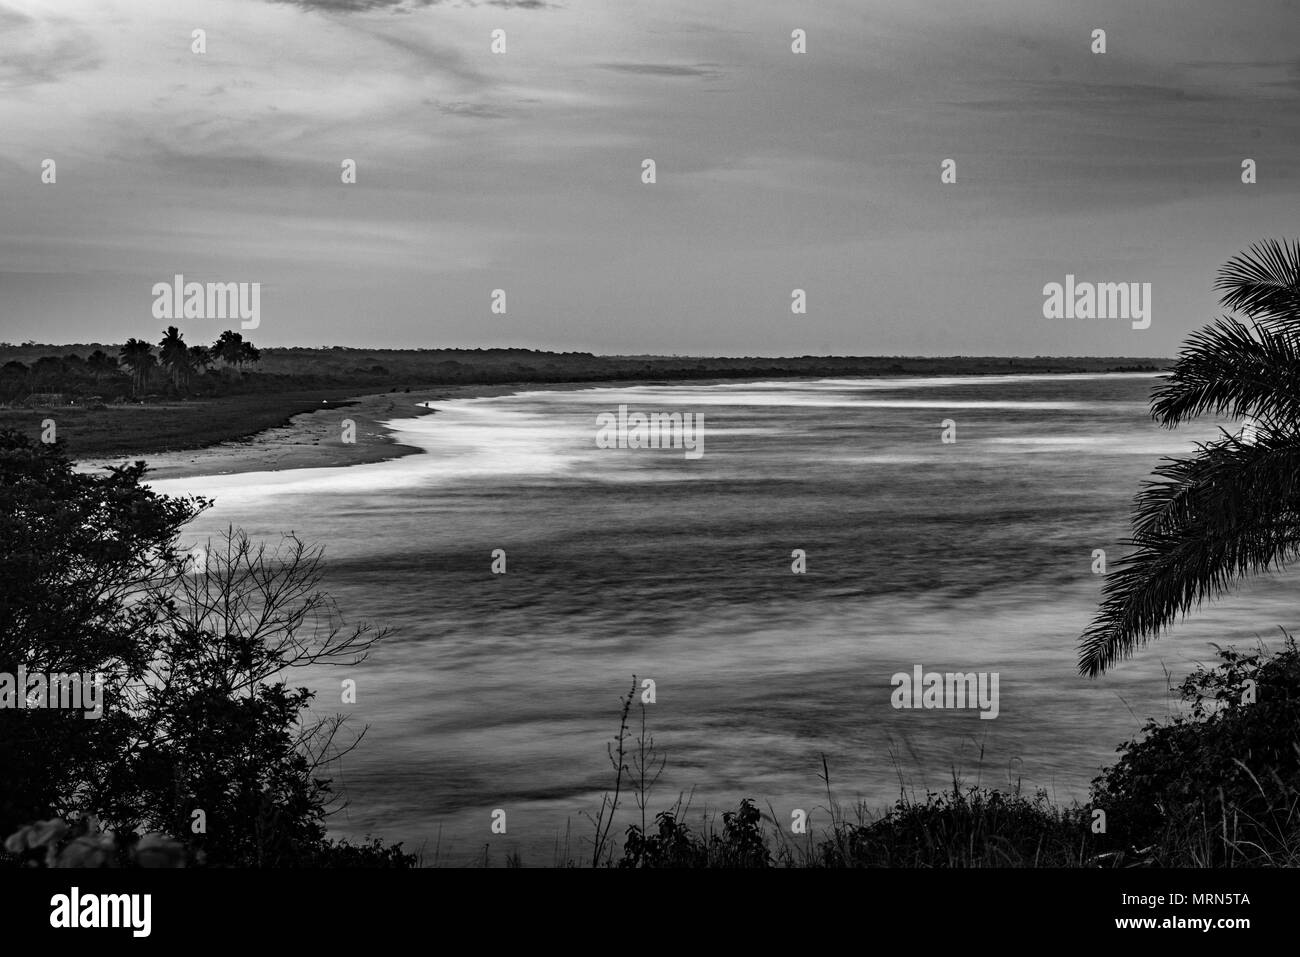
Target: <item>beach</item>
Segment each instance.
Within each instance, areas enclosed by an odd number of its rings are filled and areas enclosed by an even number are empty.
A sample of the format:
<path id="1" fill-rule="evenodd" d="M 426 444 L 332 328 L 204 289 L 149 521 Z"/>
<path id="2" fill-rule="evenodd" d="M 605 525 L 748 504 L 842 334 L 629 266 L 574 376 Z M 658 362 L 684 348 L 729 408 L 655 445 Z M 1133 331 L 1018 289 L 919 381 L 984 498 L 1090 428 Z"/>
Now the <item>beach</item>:
<path id="1" fill-rule="evenodd" d="M 321 409 L 293 416 L 287 424 L 269 429 L 244 439 L 186 450 L 90 457 L 77 462 L 80 468 L 94 468 L 142 458 L 149 463 L 149 476 L 154 479 L 337 467 L 379 462 L 418 453 L 422 450 L 395 441 L 391 431 L 379 423 L 431 415 L 435 410 L 420 403 L 443 400 L 456 390 L 443 389 L 420 392 L 363 395 L 343 402 L 323 403 Z M 355 426 L 355 442 L 343 442 L 344 421 L 351 419 Z"/>

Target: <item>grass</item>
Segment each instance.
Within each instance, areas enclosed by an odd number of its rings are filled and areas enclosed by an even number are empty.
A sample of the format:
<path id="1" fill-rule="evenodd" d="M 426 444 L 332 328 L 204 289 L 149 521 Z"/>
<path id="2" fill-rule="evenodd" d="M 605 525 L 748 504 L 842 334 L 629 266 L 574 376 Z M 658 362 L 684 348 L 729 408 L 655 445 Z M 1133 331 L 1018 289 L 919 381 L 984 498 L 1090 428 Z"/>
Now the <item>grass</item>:
<path id="1" fill-rule="evenodd" d="M 949 788 L 917 797 L 904 794 L 882 814 L 859 802 L 848 808 L 837 802 L 824 755 L 821 776 L 827 803 L 809 811 L 807 827 L 797 832 L 769 806 L 766 814 L 748 797 L 733 811 L 692 816 L 685 794 L 647 822 L 645 809 L 664 762 L 646 728 L 646 707 L 641 704 L 640 733 L 633 737 L 636 682 L 621 703 L 618 732 L 607 749 L 614 785 L 588 820 L 595 833 L 575 852 L 570 831 L 557 841 L 551 865 L 633 868 L 1223 868 L 1300 866 L 1300 652 L 1290 634 L 1277 652 L 1220 649 L 1218 666 L 1198 669 L 1176 690 L 1189 708 L 1164 722 L 1148 721 L 1140 739 L 1119 745 L 1120 759 L 1094 780 L 1088 803 L 1055 804 L 1043 790 L 1027 794 L 1018 782 L 1006 788 L 969 787 L 954 773 Z M 613 832 L 614 817 L 628 800 L 636 805 L 620 848 Z M 515 851 L 507 865 L 523 866 Z M 479 864 L 492 866 L 486 852 Z"/>
<path id="2" fill-rule="evenodd" d="M 72 458 L 102 455 L 146 454 L 203 447 L 247 437 L 288 423 L 293 416 L 319 409 L 324 398 L 329 400 L 332 408 L 342 408 L 354 390 L 317 390 L 293 392 L 239 395 L 215 398 L 101 405 L 97 407 L 64 406 L 52 409 L 0 408 L 0 431 L 11 429 L 39 438 L 43 420 L 53 418 L 57 425 L 57 434 Z"/>

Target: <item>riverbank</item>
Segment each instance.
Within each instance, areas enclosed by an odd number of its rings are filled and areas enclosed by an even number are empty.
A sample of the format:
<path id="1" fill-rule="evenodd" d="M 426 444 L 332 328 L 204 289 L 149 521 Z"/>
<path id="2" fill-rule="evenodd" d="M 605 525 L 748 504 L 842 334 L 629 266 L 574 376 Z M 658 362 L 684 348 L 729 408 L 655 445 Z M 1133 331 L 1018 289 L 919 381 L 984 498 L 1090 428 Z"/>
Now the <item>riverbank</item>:
<path id="1" fill-rule="evenodd" d="M 18 427 L 20 431 L 39 431 L 44 418 L 53 416 L 70 455 L 84 468 L 145 459 L 154 479 L 347 466 L 385 461 L 422 451 L 399 443 L 385 424 L 435 413 L 425 403 L 530 392 L 678 385 L 696 386 L 743 381 L 729 377 L 678 380 L 655 377 L 636 377 L 618 380 L 593 379 L 552 382 L 526 381 L 427 388 L 360 395 L 343 392 L 224 397 L 198 401 L 112 406 L 105 409 L 11 410 L 0 414 L 0 427 Z M 344 422 L 352 421 L 352 441 L 344 441 Z M 5 417 L 25 417 L 11 424 Z M 982 374 L 966 373 L 976 380 Z"/>
<path id="2" fill-rule="evenodd" d="M 294 415 L 285 424 L 269 428 L 242 439 L 220 442 L 196 448 L 126 454 L 88 456 L 77 463 L 81 466 L 100 466 L 141 459 L 149 462 L 151 480 L 199 476 L 346 466 L 378 462 L 420 452 L 418 448 L 399 444 L 380 423 L 432 414 L 435 410 L 419 404 L 447 398 L 448 389 L 428 392 L 369 395 L 323 403 L 320 408 Z"/>
<path id="3" fill-rule="evenodd" d="M 445 350 L 263 349 L 255 370 L 239 372 L 223 368 L 190 378 L 183 389 L 157 379 L 138 398 L 122 371 L 87 373 L 87 357 L 99 352 L 116 355 L 119 347 L 100 344 L 53 346 L 0 346 L 0 431 L 12 429 L 47 442 L 51 421 L 67 455 L 76 460 L 132 458 L 241 442 L 264 431 L 288 426 L 294 416 L 373 395 L 459 397 L 485 390 L 519 391 L 525 389 L 826 378 L 960 376 L 1159 371 L 1169 360 L 1125 357 L 851 357 L 713 358 L 660 356 L 596 356 L 585 353 L 550 353 L 519 349 Z M 344 462 L 373 461 L 374 450 L 351 450 Z M 310 467 L 320 456 L 306 455 Z"/>

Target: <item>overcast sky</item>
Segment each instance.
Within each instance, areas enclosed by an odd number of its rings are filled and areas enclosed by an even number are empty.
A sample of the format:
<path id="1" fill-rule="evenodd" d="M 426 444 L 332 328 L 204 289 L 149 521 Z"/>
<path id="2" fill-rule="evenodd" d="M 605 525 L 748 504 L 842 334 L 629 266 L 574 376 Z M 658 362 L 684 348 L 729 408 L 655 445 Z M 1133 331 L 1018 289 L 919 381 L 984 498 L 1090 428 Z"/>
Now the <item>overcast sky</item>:
<path id="1" fill-rule="evenodd" d="M 260 345 L 493 346 L 667 354 L 1173 354 L 1184 334 L 1219 315 L 1211 281 L 1219 263 L 1259 238 L 1300 236 L 1300 1 L 966 0 L 652 0 L 425 2 L 415 0 L 0 0 L 0 340 L 52 342 L 158 339 L 151 286 L 180 272 L 189 280 L 262 282 Z M 1114 320 L 1045 320 L 1043 285 L 1077 280 L 1153 283 L 1151 328 Z M 192 343 L 213 339 L 225 322 L 193 319 L 177 322 Z M 790 313 L 793 288 L 807 290 L 808 315 Z M 1241 160 L 1257 160 L 1258 184 L 1241 184 Z M 957 160 L 957 184 L 940 184 L 943 159 Z M 507 315 L 489 312 L 494 288 L 507 291 Z M 341 184 L 341 161 L 357 161 L 357 185 Z M 807 54 L 791 53 L 792 29 L 807 31 Z M 642 159 L 656 160 L 658 183 L 641 183 Z M 43 159 L 57 161 L 57 184 L 41 184 Z M 1106 29 L 1107 53 L 1091 53 L 1093 29 Z M 207 53 L 191 53 L 193 29 L 207 31 Z M 507 53 L 490 52 L 492 30 L 506 31 Z"/>

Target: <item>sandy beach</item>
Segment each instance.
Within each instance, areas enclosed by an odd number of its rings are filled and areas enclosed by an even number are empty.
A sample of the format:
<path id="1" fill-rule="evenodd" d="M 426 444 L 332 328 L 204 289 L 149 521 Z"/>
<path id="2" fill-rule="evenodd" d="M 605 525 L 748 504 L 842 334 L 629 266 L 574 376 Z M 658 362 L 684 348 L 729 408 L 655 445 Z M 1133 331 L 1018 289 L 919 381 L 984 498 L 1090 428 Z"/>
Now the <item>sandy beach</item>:
<path id="1" fill-rule="evenodd" d="M 340 466 L 377 462 L 420 452 L 417 448 L 399 444 L 380 423 L 436 413 L 420 403 L 447 399 L 463 390 L 444 390 L 366 395 L 345 403 L 325 404 L 317 411 L 294 416 L 287 425 L 269 429 L 247 438 L 196 449 L 120 456 L 88 458 L 77 463 L 81 467 L 92 467 L 142 459 L 150 464 L 149 477 L 154 479 Z M 350 419 L 355 425 L 355 442 L 343 442 L 344 421 Z"/>
<path id="2" fill-rule="evenodd" d="M 293 416 L 286 425 L 267 429 L 246 438 L 192 449 L 108 456 L 89 456 L 76 462 L 80 470 L 144 459 L 149 465 L 149 478 L 160 479 L 347 466 L 384 461 L 422 452 L 419 448 L 400 444 L 383 424 L 437 413 L 423 403 L 504 395 L 526 390 L 574 389 L 589 385 L 611 385 L 603 382 L 452 386 L 437 389 L 371 394 L 323 405 L 318 410 Z M 354 443 L 343 442 L 343 423 L 350 418 L 355 425 Z"/>
<path id="3" fill-rule="evenodd" d="M 318 410 L 293 416 L 287 424 L 264 430 L 243 439 L 188 449 L 131 454 L 88 456 L 77 461 L 78 469 L 90 469 L 144 459 L 149 465 L 149 478 L 160 479 L 346 466 L 379 462 L 422 452 L 419 448 L 400 444 L 382 423 L 434 414 L 438 411 L 422 403 L 505 395 L 525 391 L 549 391 L 650 383 L 655 380 L 627 380 L 623 382 L 608 381 L 451 386 L 436 389 L 370 394 L 322 405 Z M 350 419 L 355 425 L 354 443 L 342 441 L 344 421 Z"/>

